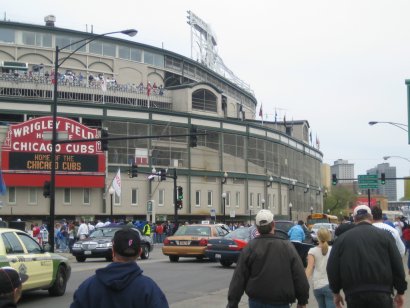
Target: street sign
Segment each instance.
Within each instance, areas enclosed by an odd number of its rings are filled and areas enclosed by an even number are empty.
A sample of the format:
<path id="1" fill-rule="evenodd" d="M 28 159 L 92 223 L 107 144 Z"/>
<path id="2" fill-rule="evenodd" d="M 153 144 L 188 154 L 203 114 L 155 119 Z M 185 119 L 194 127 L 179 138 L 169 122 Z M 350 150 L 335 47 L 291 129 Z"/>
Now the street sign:
<path id="1" fill-rule="evenodd" d="M 377 174 L 372 174 L 368 175 L 358 175 L 358 180 L 359 188 L 364 189 L 377 189 L 379 185 L 378 182 L 378 178 Z"/>
<path id="2" fill-rule="evenodd" d="M 148 200 L 147 203 L 147 214 L 152 214 L 152 209 L 154 200 Z"/>
<path id="3" fill-rule="evenodd" d="M 216 210 L 215 209 L 211 209 L 210 212 L 211 217 L 215 217 L 216 215 Z"/>
<path id="4" fill-rule="evenodd" d="M 235 218 L 236 214 L 234 210 L 230 211 L 230 218 Z"/>

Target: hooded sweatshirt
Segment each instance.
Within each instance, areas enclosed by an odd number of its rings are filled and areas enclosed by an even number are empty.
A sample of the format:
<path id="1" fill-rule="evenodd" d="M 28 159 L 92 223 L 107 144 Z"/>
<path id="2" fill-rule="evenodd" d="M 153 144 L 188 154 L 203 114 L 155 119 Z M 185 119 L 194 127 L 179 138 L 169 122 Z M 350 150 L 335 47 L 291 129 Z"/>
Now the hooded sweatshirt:
<path id="1" fill-rule="evenodd" d="M 96 270 L 96 274 L 90 277 L 83 282 L 75 292 L 73 302 L 70 307 L 73 308 L 78 308 L 82 307 L 87 308 L 128 308 L 142 307 L 147 308 L 169 308 L 167 300 L 164 294 L 155 282 L 150 278 L 142 275 L 142 271 L 136 262 L 129 262 L 125 263 L 113 262 L 104 268 Z"/>

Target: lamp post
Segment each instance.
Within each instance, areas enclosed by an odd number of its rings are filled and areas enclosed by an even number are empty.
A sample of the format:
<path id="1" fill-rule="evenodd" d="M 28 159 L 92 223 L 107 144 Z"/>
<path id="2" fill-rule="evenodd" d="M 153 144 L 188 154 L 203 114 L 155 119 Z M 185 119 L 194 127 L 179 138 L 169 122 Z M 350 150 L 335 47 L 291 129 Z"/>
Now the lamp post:
<path id="1" fill-rule="evenodd" d="M 225 214 L 226 208 L 225 210 L 226 206 L 225 208 L 226 196 L 227 196 L 226 192 L 224 192 L 222 193 L 223 205 L 223 221 L 224 225 L 226 222 L 226 218 L 225 216 L 226 212 Z"/>
<path id="2" fill-rule="evenodd" d="M 54 72 L 54 82 L 52 112 L 52 121 L 53 125 L 52 130 L 51 149 L 50 158 L 51 165 L 50 178 L 50 212 L 49 235 L 50 252 L 54 252 L 54 238 L 55 204 L 56 168 L 56 156 L 57 134 L 57 114 L 58 92 L 58 70 L 64 62 L 80 49 L 91 42 L 106 35 L 120 33 L 130 36 L 135 36 L 138 30 L 130 29 L 127 30 L 117 31 L 105 33 L 103 34 L 90 36 L 84 39 L 82 39 L 60 48 L 56 44 L 55 49 Z M 75 50 L 71 52 L 59 63 L 59 52 L 74 45 L 79 45 Z"/>
<path id="3" fill-rule="evenodd" d="M 367 123 L 372 126 L 372 125 L 379 124 L 389 124 L 395 126 L 400 129 L 404 130 L 404 131 L 408 132 L 408 129 L 406 129 L 408 126 L 406 124 L 394 122 L 380 121 L 371 121 Z"/>
<path id="4" fill-rule="evenodd" d="M 390 159 L 391 158 L 400 158 L 409 162 L 410 162 L 410 159 L 404 157 L 398 156 L 384 156 L 383 159 L 386 160 Z"/>
<path id="5" fill-rule="evenodd" d="M 289 203 L 289 218 L 292 222 L 292 205 L 293 207 L 292 203 Z"/>
<path id="6" fill-rule="evenodd" d="M 113 196 L 115 192 L 114 188 L 111 185 L 109 189 L 110 201 L 110 221 L 111 223 L 114 222 L 113 219 Z"/>
<path id="7" fill-rule="evenodd" d="M 264 207 L 265 205 L 265 199 L 262 198 L 261 200 L 262 208 L 262 209 L 266 208 Z"/>
<path id="8" fill-rule="evenodd" d="M 310 209 L 310 213 L 313 214 L 313 206 L 311 206 Z"/>

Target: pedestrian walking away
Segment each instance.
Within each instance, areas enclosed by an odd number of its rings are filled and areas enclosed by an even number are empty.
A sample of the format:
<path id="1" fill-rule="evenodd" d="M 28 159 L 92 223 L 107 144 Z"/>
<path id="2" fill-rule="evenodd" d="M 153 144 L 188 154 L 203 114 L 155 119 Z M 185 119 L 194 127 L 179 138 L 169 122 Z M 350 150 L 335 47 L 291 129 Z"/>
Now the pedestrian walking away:
<path id="1" fill-rule="evenodd" d="M 155 282 L 150 278 L 142 274 L 143 272 L 136 262 L 137 258 L 141 252 L 141 247 L 139 234 L 135 231 L 128 227 L 127 227 L 116 232 L 113 239 L 113 247 L 112 252 L 113 258 L 113 262 L 106 267 L 96 270 L 96 274 L 85 280 L 78 288 L 75 292 L 71 308 L 133 308 L 137 307 L 152 308 L 168 308 L 169 306 L 165 295 Z"/>
<path id="2" fill-rule="evenodd" d="M 333 293 L 335 305 L 339 308 L 344 305 L 344 300 L 339 292 L 343 290 L 348 308 L 390 308 L 394 307 L 401 308 L 404 304 L 404 296 L 407 286 L 402 259 L 391 234 L 372 225 L 372 218 L 371 209 L 365 205 L 359 205 L 354 210 L 354 221 L 356 226 L 338 237 L 331 250 L 327 266 L 329 285 Z"/>
<path id="3" fill-rule="evenodd" d="M 313 292 L 319 307 L 320 308 L 334 308 L 333 295 L 329 285 L 326 269 L 328 258 L 330 254 L 331 248 L 327 243 L 331 241 L 331 236 L 330 231 L 326 228 L 320 228 L 317 232 L 317 237 L 319 242 L 318 246 L 310 249 L 308 253 L 308 262 L 306 270 L 306 274 L 308 278 L 313 277 L 312 281 L 314 290 Z"/>
<path id="4" fill-rule="evenodd" d="M 242 296 L 244 292 L 248 295 L 250 308 L 288 308 L 291 304 L 297 300 L 297 308 L 305 307 L 308 302 L 309 294 L 309 285 L 302 262 L 295 248 L 291 242 L 281 236 L 275 234 L 275 229 L 274 216 L 271 211 L 265 209 L 258 212 L 255 218 L 255 223 L 260 235 L 250 241 L 241 253 L 229 287 L 227 308 L 237 308 Z"/>

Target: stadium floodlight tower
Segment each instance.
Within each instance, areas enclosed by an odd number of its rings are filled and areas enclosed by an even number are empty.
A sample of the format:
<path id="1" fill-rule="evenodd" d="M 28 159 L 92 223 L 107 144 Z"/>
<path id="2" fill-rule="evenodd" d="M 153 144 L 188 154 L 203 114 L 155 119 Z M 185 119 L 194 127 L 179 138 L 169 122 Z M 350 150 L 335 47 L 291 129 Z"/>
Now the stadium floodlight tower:
<path id="1" fill-rule="evenodd" d="M 224 63 L 221 57 L 219 57 L 217 49 L 217 39 L 209 24 L 208 24 L 191 11 L 187 11 L 187 22 L 191 27 L 191 59 L 199 62 L 220 75 L 224 77 L 243 89 L 253 94 L 254 94 L 249 84 L 247 84 L 235 75 Z"/>

